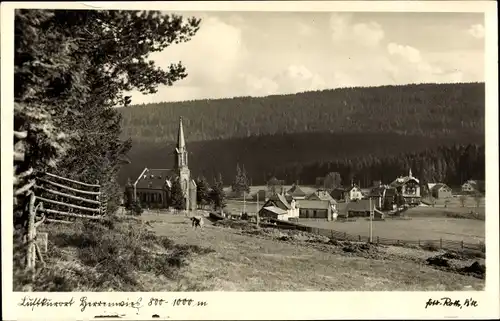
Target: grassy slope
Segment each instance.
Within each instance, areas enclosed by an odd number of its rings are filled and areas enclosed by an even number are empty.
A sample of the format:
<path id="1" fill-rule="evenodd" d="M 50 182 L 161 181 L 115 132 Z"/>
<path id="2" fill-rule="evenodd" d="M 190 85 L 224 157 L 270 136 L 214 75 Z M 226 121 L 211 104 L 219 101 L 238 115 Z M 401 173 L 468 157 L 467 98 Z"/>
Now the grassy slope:
<path id="1" fill-rule="evenodd" d="M 337 254 L 332 247 L 327 246 L 322 250 L 301 244 L 292 244 L 271 239 L 247 235 L 241 231 L 209 225 L 202 231 L 193 231 L 184 216 L 160 215 L 145 215 L 143 219 L 153 222 L 154 230 L 160 235 L 167 235 L 173 237 L 177 243 L 211 247 L 216 251 L 207 255 L 195 257 L 184 271 L 179 282 L 186 289 L 213 291 L 325 291 L 360 290 L 371 291 L 382 290 L 462 290 L 467 285 L 479 290 L 484 284 L 483 280 L 458 274 L 433 269 L 410 260 L 402 260 L 398 252 L 415 256 L 432 256 L 433 253 L 420 250 L 389 247 L 385 250 L 394 252 L 393 259 L 380 260 Z M 166 282 L 155 290 L 171 291 L 173 284 Z"/>
<path id="2" fill-rule="evenodd" d="M 425 259 L 437 253 L 422 250 L 393 247 L 380 247 L 375 254 L 347 253 L 336 245 L 281 241 L 277 239 L 283 233 L 274 229 L 264 229 L 257 231 L 259 235 L 250 235 L 248 231 L 214 226 L 208 222 L 204 230 L 193 231 L 186 216 L 169 214 L 157 215 L 149 213 L 142 216 L 140 220 L 122 220 L 104 225 L 84 224 L 65 225 L 51 224 L 44 226 L 42 230 L 49 232 L 49 252 L 46 257 L 47 267 L 41 270 L 31 288 L 22 286 L 27 282 L 25 276 L 14 274 L 15 290 L 42 291 L 333 291 L 354 290 L 373 291 L 396 290 L 410 291 L 421 290 L 481 290 L 484 286 L 484 279 L 433 268 L 425 264 Z M 459 266 L 470 265 L 471 260 L 461 262 Z"/>

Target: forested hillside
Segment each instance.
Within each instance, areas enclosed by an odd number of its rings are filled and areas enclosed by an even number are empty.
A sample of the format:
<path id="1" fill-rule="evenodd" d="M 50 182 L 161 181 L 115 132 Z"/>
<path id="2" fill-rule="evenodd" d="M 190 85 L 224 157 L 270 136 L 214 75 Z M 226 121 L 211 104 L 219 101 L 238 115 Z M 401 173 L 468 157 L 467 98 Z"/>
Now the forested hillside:
<path id="1" fill-rule="evenodd" d="M 337 170 L 342 174 L 344 182 L 349 181 L 351 176 L 358 181 L 370 183 L 372 179 L 392 180 L 395 176 L 406 173 L 410 163 L 408 154 L 429 151 L 434 152 L 433 160 L 441 159 L 441 162 L 456 162 L 457 153 L 443 155 L 435 152 L 440 146 L 453 146 L 457 141 L 463 144 L 484 144 L 484 135 L 462 135 L 450 138 L 427 138 L 414 135 L 349 133 L 342 134 L 320 133 L 270 135 L 255 137 L 197 142 L 188 142 L 189 158 L 189 166 L 194 176 L 203 175 L 211 181 L 220 172 L 226 184 L 230 184 L 236 173 L 236 164 L 244 165 L 248 175 L 254 184 L 263 184 L 270 176 L 275 175 L 291 183 L 297 180 L 305 184 L 313 184 L 317 176 L 324 176 L 329 171 Z M 172 168 L 174 157 L 174 143 L 164 144 L 143 142 L 135 144 L 129 154 L 132 163 L 125 166 L 120 175 L 120 182 L 125 183 L 128 178 L 135 179 L 144 167 L 155 168 Z M 484 156 L 484 149 L 473 153 L 476 159 Z M 420 167 L 412 166 L 414 173 L 420 173 Z M 460 173 L 456 171 L 454 181 L 460 180 Z M 463 177 L 473 176 L 477 173 L 463 173 Z M 379 165 L 387 161 L 391 164 L 384 167 Z M 484 163 L 480 168 L 484 177 Z M 429 172 L 429 180 L 433 179 L 433 173 Z M 442 177 L 438 175 L 434 179 Z M 452 178 L 449 174 L 446 178 Z"/>
<path id="2" fill-rule="evenodd" d="M 330 171 L 340 171 L 344 182 L 352 180 L 367 186 L 373 180 L 391 181 L 395 176 L 405 174 L 411 165 L 414 173 L 429 181 L 440 180 L 456 185 L 469 178 L 482 179 L 484 174 L 484 84 L 479 83 L 463 84 L 431 84 L 366 88 L 350 88 L 258 98 L 241 98 L 156 104 L 122 108 L 124 137 L 131 137 L 133 146 L 129 154 L 132 163 L 126 166 L 120 174 L 120 180 L 123 184 L 128 178 L 135 179 L 144 167 L 157 168 L 169 168 L 173 166 L 173 152 L 179 117 L 183 117 L 184 128 L 188 146 L 190 168 L 194 176 L 202 175 L 211 180 L 220 172 L 228 185 L 234 179 L 236 164 L 244 165 L 253 184 L 263 184 L 273 174 L 289 183 L 299 180 L 303 184 L 314 184 L 316 177 L 325 175 Z M 458 166 L 457 158 L 463 157 Z M 466 148 L 470 143 L 476 147 Z"/>
<path id="3" fill-rule="evenodd" d="M 175 140 L 178 120 L 182 115 L 188 141 L 195 141 L 244 137 L 267 134 L 317 132 L 395 133 L 433 137 L 440 137 L 463 133 L 484 133 L 484 83 L 465 83 L 463 84 L 427 84 L 362 88 L 347 88 L 258 98 L 242 97 L 230 99 L 206 100 L 153 104 L 121 108 L 123 131 L 122 135 L 126 138 L 131 137 L 134 142 L 163 142 Z"/>

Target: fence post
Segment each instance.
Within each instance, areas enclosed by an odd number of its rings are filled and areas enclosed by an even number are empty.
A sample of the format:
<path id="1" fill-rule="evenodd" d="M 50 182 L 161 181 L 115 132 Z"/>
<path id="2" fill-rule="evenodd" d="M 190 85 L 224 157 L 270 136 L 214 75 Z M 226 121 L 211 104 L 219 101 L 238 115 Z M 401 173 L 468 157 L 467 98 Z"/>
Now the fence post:
<path id="1" fill-rule="evenodd" d="M 361 237 L 362 236 L 358 235 L 358 240 L 361 241 Z"/>
<path id="2" fill-rule="evenodd" d="M 461 248 L 463 251 L 464 247 L 464 243 L 462 239 L 461 244 Z"/>
<path id="3" fill-rule="evenodd" d="M 420 247 L 421 246 L 420 239 L 418 239 L 418 246 Z"/>
<path id="4" fill-rule="evenodd" d="M 348 233 L 344 232 L 344 239 L 347 239 L 347 234 Z"/>
<path id="5" fill-rule="evenodd" d="M 442 249 L 442 238 L 440 238 L 440 249 Z"/>
<path id="6" fill-rule="evenodd" d="M 377 246 L 379 243 L 379 236 L 377 236 Z"/>
<path id="7" fill-rule="evenodd" d="M 335 231 L 331 230 L 331 238 L 334 238 L 334 232 Z"/>

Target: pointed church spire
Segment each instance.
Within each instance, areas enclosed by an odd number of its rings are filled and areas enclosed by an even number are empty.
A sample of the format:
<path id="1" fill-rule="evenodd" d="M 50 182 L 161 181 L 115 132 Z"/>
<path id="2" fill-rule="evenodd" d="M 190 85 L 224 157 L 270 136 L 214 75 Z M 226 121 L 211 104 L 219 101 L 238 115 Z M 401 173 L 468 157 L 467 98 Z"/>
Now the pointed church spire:
<path id="1" fill-rule="evenodd" d="M 182 121 L 182 117 L 180 117 L 179 122 L 179 128 L 178 135 L 177 148 L 180 150 L 185 148 L 185 142 L 183 128 Z"/>
<path id="2" fill-rule="evenodd" d="M 412 171 L 410 167 L 409 172 L 409 177 L 412 178 L 413 176 L 412 175 Z"/>

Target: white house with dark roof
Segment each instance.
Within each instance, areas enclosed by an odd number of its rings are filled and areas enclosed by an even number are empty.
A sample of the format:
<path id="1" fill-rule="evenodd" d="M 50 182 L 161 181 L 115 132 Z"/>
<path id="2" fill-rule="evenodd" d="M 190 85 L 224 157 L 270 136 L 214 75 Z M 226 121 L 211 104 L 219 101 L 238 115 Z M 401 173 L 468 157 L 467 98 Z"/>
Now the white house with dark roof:
<path id="1" fill-rule="evenodd" d="M 275 193 L 266 201 L 262 207 L 259 212 L 259 216 L 263 218 L 272 218 L 282 220 L 287 220 L 290 218 L 299 218 L 299 209 L 296 205 L 296 201 L 293 199 L 289 202 L 283 194 L 279 193 Z"/>
<path id="2" fill-rule="evenodd" d="M 188 154 L 185 141 L 182 120 L 180 118 L 179 125 L 177 144 L 174 151 L 175 157 L 175 165 L 173 169 L 153 169 L 145 168 L 138 177 L 133 184 L 133 191 L 134 199 L 138 199 L 143 206 L 155 208 L 168 208 L 170 204 L 171 192 L 172 185 L 175 180 L 180 180 L 181 186 L 184 196 L 186 205 L 185 209 L 190 210 L 196 209 L 196 184 L 190 175 L 190 171 L 188 167 Z"/>
<path id="3" fill-rule="evenodd" d="M 413 177 L 411 169 L 410 168 L 408 176 L 404 176 L 399 177 L 392 182 L 389 186 L 396 189 L 398 193 L 403 196 L 407 204 L 417 205 L 420 204 L 421 195 L 420 192 L 420 182 L 417 178 Z"/>

